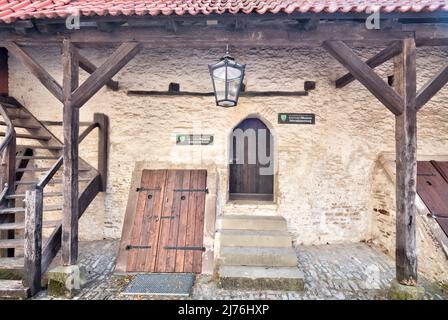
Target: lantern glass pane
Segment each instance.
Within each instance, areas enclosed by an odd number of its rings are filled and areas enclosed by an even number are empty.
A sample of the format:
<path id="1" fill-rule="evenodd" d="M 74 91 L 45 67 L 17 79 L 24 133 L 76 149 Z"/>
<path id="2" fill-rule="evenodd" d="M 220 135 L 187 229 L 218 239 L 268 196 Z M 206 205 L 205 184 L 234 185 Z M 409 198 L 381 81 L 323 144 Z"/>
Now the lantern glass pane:
<path id="1" fill-rule="evenodd" d="M 227 69 L 227 79 L 230 80 L 236 79 L 239 80 L 241 78 L 242 74 L 242 73 L 241 69 L 238 69 L 231 66 L 230 65 Z"/>
<path id="2" fill-rule="evenodd" d="M 223 100 L 226 98 L 225 93 L 225 86 L 226 88 L 225 80 L 223 79 L 215 78 L 214 81 L 215 87 L 215 91 L 216 99 L 219 100 Z"/>
<path id="3" fill-rule="evenodd" d="M 238 79 L 230 80 L 228 82 L 228 94 L 227 99 L 235 101 L 237 100 L 238 95 L 240 87 L 240 78 L 236 78 Z"/>
<path id="4" fill-rule="evenodd" d="M 226 67 L 224 62 L 220 62 L 214 66 L 213 74 L 213 78 L 217 79 L 221 79 L 224 80 L 226 76 Z"/>

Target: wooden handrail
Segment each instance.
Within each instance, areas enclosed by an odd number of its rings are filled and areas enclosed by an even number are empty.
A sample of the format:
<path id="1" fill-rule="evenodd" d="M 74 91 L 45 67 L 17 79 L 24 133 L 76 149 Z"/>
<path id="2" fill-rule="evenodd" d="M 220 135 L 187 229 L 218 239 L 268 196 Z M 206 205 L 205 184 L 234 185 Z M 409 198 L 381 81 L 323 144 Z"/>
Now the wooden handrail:
<path id="1" fill-rule="evenodd" d="M 5 109 L 5 106 L 3 105 L 8 103 L 4 101 L 0 101 L 0 115 L 2 116 L 7 127 L 4 138 L 0 145 L 0 156 L 4 164 L 2 163 L 0 182 L 0 188 L 7 186 L 6 195 L 12 193 L 14 190 L 15 185 L 16 155 L 16 132 L 13 124 Z M 0 202 L 0 205 L 4 205 L 3 204 L 5 197 L 3 197 Z"/>
<path id="2" fill-rule="evenodd" d="M 63 157 L 61 156 L 51 168 L 43 178 L 37 185 L 38 187 L 43 189 L 47 185 L 57 172 L 59 170 L 63 163 Z M 79 137 L 79 143 L 81 143 L 95 128 L 99 127 L 99 123 L 95 122 L 93 122 L 83 131 Z"/>
<path id="3" fill-rule="evenodd" d="M 5 124 L 6 122 L 7 129 L 5 135 L 5 137 L 0 145 L 0 153 L 2 152 L 14 137 L 15 133 L 15 129 L 13 124 L 11 120 L 7 114 L 5 109 L 1 103 L 0 104 L 0 113 L 4 119 Z"/>

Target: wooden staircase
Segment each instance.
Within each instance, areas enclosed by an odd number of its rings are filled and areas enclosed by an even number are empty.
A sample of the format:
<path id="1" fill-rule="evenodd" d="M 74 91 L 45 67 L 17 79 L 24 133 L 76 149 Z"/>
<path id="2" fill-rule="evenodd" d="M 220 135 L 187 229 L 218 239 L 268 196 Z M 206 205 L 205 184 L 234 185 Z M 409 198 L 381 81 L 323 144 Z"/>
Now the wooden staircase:
<path id="1" fill-rule="evenodd" d="M 26 298 L 37 293 L 41 285 L 36 285 L 36 278 L 40 278 L 46 271 L 61 245 L 63 196 L 62 161 L 63 144 L 48 128 L 31 114 L 28 110 L 12 97 L 0 97 L 0 112 L 2 116 L 0 123 L 0 136 L 4 138 L 0 145 L 0 155 L 2 155 L 0 194 L 0 298 Z M 83 160 L 79 158 L 79 216 L 81 216 L 91 202 L 105 187 L 104 167 L 102 168 L 105 159 L 101 159 L 99 153 L 98 170 Z M 107 122 L 107 116 L 95 113 L 94 123 L 84 124 L 85 130 L 80 136 L 80 143 L 94 128 L 99 128 L 101 132 L 108 132 L 101 129 Z M 104 158 L 101 145 L 98 150 Z M 104 143 L 105 139 L 98 139 Z"/>

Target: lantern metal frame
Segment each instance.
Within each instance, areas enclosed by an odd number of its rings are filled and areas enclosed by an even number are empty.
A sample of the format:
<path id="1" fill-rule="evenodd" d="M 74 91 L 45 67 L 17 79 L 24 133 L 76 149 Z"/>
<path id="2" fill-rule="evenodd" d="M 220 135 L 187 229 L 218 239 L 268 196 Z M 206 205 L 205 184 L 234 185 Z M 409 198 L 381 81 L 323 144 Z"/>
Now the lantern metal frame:
<path id="1" fill-rule="evenodd" d="M 238 101 L 241 91 L 244 79 L 245 73 L 245 64 L 241 64 L 237 63 L 233 57 L 229 55 L 228 48 L 227 48 L 225 56 L 220 59 L 220 62 L 209 66 L 209 70 L 212 80 L 215 97 L 216 105 L 222 107 L 228 108 L 237 106 Z M 233 97 L 229 97 L 229 91 L 228 68 L 238 69 L 241 73 L 239 84 L 236 93 Z M 214 75 L 214 71 L 221 68 L 225 68 L 225 79 L 218 79 L 224 82 L 224 99 L 218 99 L 217 89 L 216 84 L 217 79 Z"/>

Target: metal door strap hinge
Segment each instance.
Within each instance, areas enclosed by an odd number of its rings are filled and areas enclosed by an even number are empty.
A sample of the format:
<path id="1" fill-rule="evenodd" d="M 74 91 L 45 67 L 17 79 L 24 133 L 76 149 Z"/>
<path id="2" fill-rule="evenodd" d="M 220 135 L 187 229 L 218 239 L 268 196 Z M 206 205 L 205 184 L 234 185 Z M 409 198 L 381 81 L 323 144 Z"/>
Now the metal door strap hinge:
<path id="1" fill-rule="evenodd" d="M 209 192 L 208 188 L 204 189 L 174 189 L 174 192 L 205 192 L 207 195 Z"/>
<path id="2" fill-rule="evenodd" d="M 160 219 L 174 219 L 177 217 L 175 216 L 161 216 Z"/>
<path id="3" fill-rule="evenodd" d="M 191 250 L 202 251 L 206 251 L 206 248 L 204 247 L 186 246 L 165 246 L 164 249 L 169 250 Z"/>
<path id="4" fill-rule="evenodd" d="M 448 215 L 441 215 L 437 213 L 431 213 L 433 214 L 429 214 L 429 216 L 435 219 L 448 219 Z"/>
<path id="5" fill-rule="evenodd" d="M 430 173 L 418 173 L 417 176 L 436 176 L 436 174 Z"/>
<path id="6" fill-rule="evenodd" d="M 137 189 L 136 187 L 136 192 L 152 191 L 159 191 L 162 189 L 158 188 L 148 188 L 138 187 Z"/>
<path id="7" fill-rule="evenodd" d="M 151 246 L 135 245 L 127 245 L 126 248 L 126 250 L 137 249 L 150 249 L 151 247 Z"/>

